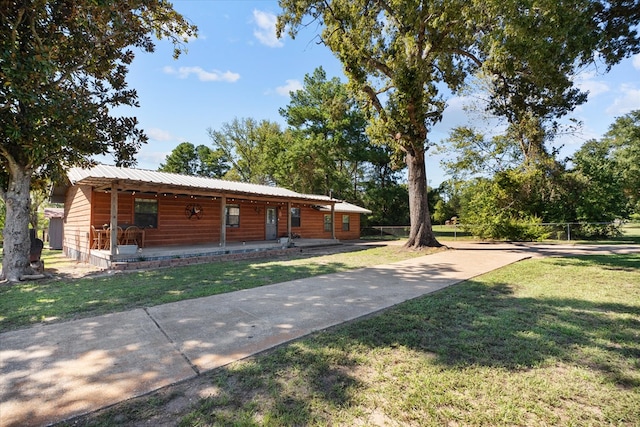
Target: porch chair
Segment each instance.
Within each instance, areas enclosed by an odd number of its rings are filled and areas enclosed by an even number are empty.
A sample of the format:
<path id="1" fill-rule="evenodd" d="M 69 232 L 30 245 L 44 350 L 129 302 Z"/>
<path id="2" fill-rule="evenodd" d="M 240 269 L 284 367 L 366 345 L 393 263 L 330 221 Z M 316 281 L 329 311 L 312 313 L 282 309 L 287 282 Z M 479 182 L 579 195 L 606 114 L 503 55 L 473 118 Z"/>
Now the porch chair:
<path id="1" fill-rule="evenodd" d="M 91 225 L 91 244 L 90 249 L 101 249 L 100 246 L 101 242 L 100 241 L 100 236 L 98 232 L 95 227 L 95 226 Z"/>
<path id="2" fill-rule="evenodd" d="M 107 229 L 107 237 L 105 242 L 103 243 L 104 249 L 109 250 L 111 249 L 111 238 L 110 229 Z M 123 239 L 123 235 L 124 235 L 122 227 L 118 226 L 117 229 L 117 244 L 121 244 Z"/>
<path id="3" fill-rule="evenodd" d="M 130 226 L 125 229 L 122 244 L 126 245 L 133 244 L 139 245 L 138 241 L 137 240 L 140 233 L 140 231 L 139 227 L 135 226 Z"/>

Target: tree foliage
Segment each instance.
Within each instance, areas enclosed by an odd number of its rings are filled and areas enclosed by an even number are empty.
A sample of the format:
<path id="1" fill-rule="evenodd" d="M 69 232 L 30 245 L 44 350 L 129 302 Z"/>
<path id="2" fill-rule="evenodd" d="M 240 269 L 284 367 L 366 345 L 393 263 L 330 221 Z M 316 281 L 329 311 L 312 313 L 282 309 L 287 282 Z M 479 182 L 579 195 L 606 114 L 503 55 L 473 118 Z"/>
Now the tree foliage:
<path id="1" fill-rule="evenodd" d="M 507 0 L 487 3 L 488 12 L 499 18 L 499 25 L 493 25 L 490 31 L 483 31 L 479 59 L 482 63 L 482 76 L 487 82 L 491 92 L 487 108 L 493 114 L 506 119 L 508 126 L 506 134 L 509 139 L 517 144 L 524 158 L 524 166 L 539 165 L 550 156 L 545 143 L 553 140 L 560 127 L 557 120 L 587 100 L 587 94 L 575 86 L 573 80 L 578 70 L 598 62 L 609 68 L 631 54 L 638 52 L 640 48 L 636 25 L 640 18 L 640 4 L 637 0 L 591 1 L 582 0 L 567 2 L 544 0 L 526 3 L 516 0 Z"/>
<path id="2" fill-rule="evenodd" d="M 624 193 L 628 200 L 629 204 L 629 208 L 637 214 L 640 214 L 640 110 L 634 110 L 627 114 L 618 118 L 610 127 L 604 138 L 611 148 L 611 154 L 616 162 L 617 168 L 620 174 L 620 180 Z"/>
<path id="3" fill-rule="evenodd" d="M 346 89 L 346 85 L 337 78 L 328 79 L 322 68 L 318 68 L 305 76 L 302 89 L 292 92 L 290 102 L 279 111 L 289 126 L 283 131 L 271 122 L 248 119 L 236 119 L 230 123 L 223 124 L 219 130 L 208 129 L 213 146 L 223 151 L 232 161 L 232 167 L 226 178 L 249 182 L 255 179 L 259 182 L 282 186 L 302 193 L 325 194 L 356 203 L 364 204 L 385 213 L 379 218 L 373 218 L 373 222 L 386 224 L 393 220 L 405 224 L 407 217 L 406 200 L 393 196 L 397 194 L 406 196 L 406 188 L 397 183 L 400 176 L 398 168 L 392 166 L 390 148 L 380 145 L 372 146 L 365 132 L 366 117 L 358 102 Z"/>
<path id="4" fill-rule="evenodd" d="M 252 118 L 245 118 L 241 119 L 235 118 L 232 122 L 223 124 L 220 130 L 208 129 L 207 131 L 215 151 L 219 150 L 231 166 L 225 175 L 225 179 L 262 184 L 273 184 L 273 178 L 271 174 L 269 163 L 273 158 L 269 154 L 273 147 L 277 147 L 282 136 L 282 131 L 277 123 L 266 120 L 258 121 Z"/>
<path id="5" fill-rule="evenodd" d="M 471 127 L 457 127 L 452 130 L 448 138 L 438 147 L 439 152 L 448 154 L 442 163 L 447 172 L 455 180 L 466 179 L 478 176 L 490 176 L 496 173 L 520 166 L 523 162 L 523 154 L 511 140 L 505 135 L 496 135 L 489 138 Z"/>
<path id="6" fill-rule="evenodd" d="M 627 203 L 623 190 L 622 174 L 610 152 L 612 146 L 605 140 L 589 140 L 571 157 L 574 164 L 574 178 L 580 185 L 577 199 L 575 216 L 578 221 L 611 221 L 625 215 Z"/>
<path id="7" fill-rule="evenodd" d="M 168 38 L 175 44 L 175 57 L 180 53 L 184 42 L 195 34 L 196 28 L 175 12 L 166 0 L 133 0 L 77 2 L 40 0 L 12 1 L 3 0 L 0 5 L 0 162 L 0 194 L 6 202 L 7 215 L 4 233 L 3 277 L 16 281 L 27 268 L 29 247 L 28 228 L 29 190 L 32 177 L 58 177 L 65 167 L 90 163 L 93 155 L 112 154 L 119 165 L 135 164 L 134 154 L 147 137 L 136 127 L 136 118 L 111 115 L 111 109 L 118 106 L 137 106 L 137 93 L 127 86 L 126 75 L 134 56 L 133 47 L 148 52 L 154 51 L 153 37 Z"/>
<path id="8" fill-rule="evenodd" d="M 292 145 L 287 145 L 287 161 L 282 164 L 294 168 L 280 171 L 280 183 L 304 168 L 303 163 L 312 167 L 307 172 L 305 192 L 327 194 L 331 192 L 338 197 L 357 201 L 363 176 L 362 167 L 367 160 L 370 143 L 365 133 L 366 118 L 354 99 L 348 92 L 345 85 L 336 77 L 328 80 L 325 71 L 320 67 L 305 76 L 302 89 L 292 92 L 289 104 L 280 111 L 290 128 Z"/>
<path id="9" fill-rule="evenodd" d="M 470 74 L 480 70 L 494 81 L 490 109 L 509 120 L 509 138 L 519 143 L 526 161 L 546 157 L 544 144 L 552 135 L 553 127 L 547 127 L 547 120 L 560 117 L 585 100 L 585 95 L 574 87 L 571 75 L 575 66 L 591 63 L 598 53 L 608 67 L 638 49 L 638 37 L 634 27 L 640 14 L 637 0 L 555 2 L 551 0 L 542 0 L 526 3 L 517 0 L 449 1 L 408 1 L 402 2 L 358 0 L 280 0 L 283 11 L 277 23 L 280 35 L 287 27 L 292 37 L 305 25 L 304 18 L 317 19 L 323 26 L 321 39 L 334 53 L 342 63 L 352 89 L 368 101 L 370 123 L 369 132 L 373 140 L 388 142 L 403 155 L 409 171 L 409 198 L 411 230 L 407 246 L 439 245 L 431 229 L 426 192 L 425 155 L 430 127 L 442 118 L 445 103 L 440 93 L 444 85 L 456 92 Z"/>
<path id="10" fill-rule="evenodd" d="M 175 147 L 170 154 L 166 156 L 165 163 L 160 164 L 158 170 L 160 171 L 215 178 L 221 178 L 228 172 L 229 168 L 228 160 L 221 149 L 214 150 L 204 145 L 195 146 L 188 142 L 184 142 Z"/>
<path id="11" fill-rule="evenodd" d="M 536 178 L 529 175 L 536 172 L 523 173 L 517 170 L 499 172 L 493 179 L 478 178 L 468 181 L 463 188 L 460 216 L 463 220 L 463 227 L 471 232 L 476 236 L 485 239 L 500 239 L 533 241 L 547 237 L 544 229 L 540 226 L 542 219 L 528 203 L 534 198 L 530 192 L 530 180 Z"/>
<path id="12" fill-rule="evenodd" d="M 287 25 L 293 37 L 302 25 L 304 17 L 309 15 L 320 20 L 324 26 L 322 40 L 342 62 L 352 90 L 367 100 L 370 125 L 369 134 L 372 140 L 390 145 L 403 156 L 409 171 L 409 203 L 411 226 L 408 246 L 439 246 L 432 232 L 426 195 L 425 149 L 429 127 L 441 119 L 444 106 L 437 83 L 441 81 L 455 90 L 461 85 L 473 64 L 466 60 L 464 55 L 472 45 L 474 35 L 465 25 L 472 18 L 462 2 L 394 2 L 355 0 L 311 1 L 281 0 L 283 12 L 279 18 L 278 27 L 280 34 Z"/>

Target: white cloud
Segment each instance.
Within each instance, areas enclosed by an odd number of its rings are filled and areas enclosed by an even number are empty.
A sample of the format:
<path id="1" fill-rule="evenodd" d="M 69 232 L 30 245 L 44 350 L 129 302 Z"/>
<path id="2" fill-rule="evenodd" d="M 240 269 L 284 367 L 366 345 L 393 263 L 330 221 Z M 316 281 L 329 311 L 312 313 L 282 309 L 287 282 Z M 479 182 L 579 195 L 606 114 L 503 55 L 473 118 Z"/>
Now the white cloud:
<path id="1" fill-rule="evenodd" d="M 145 130 L 146 133 L 149 138 L 150 139 L 156 141 L 170 141 L 174 139 L 170 132 L 157 128 L 152 128 Z"/>
<path id="2" fill-rule="evenodd" d="M 184 79 L 188 77 L 192 74 L 196 75 L 200 81 L 216 81 L 235 82 L 240 78 L 240 74 L 231 72 L 231 71 L 222 72 L 218 70 L 207 71 L 198 66 L 190 67 L 179 67 L 177 70 L 170 66 L 166 66 L 162 69 L 166 74 L 177 75 L 179 78 Z"/>
<path id="3" fill-rule="evenodd" d="M 294 92 L 298 90 L 302 90 L 303 86 L 298 80 L 288 79 L 285 85 L 277 87 L 275 92 L 279 95 L 284 96 L 289 96 L 290 92 Z"/>
<path id="4" fill-rule="evenodd" d="M 632 63 L 634 68 L 640 70 L 640 54 L 637 54 L 632 57 Z"/>
<path id="5" fill-rule="evenodd" d="M 615 99 L 613 103 L 607 108 L 606 113 L 612 116 L 620 116 L 628 113 L 634 110 L 640 109 L 640 89 L 639 89 L 632 85 L 627 84 L 621 86 L 621 96 Z"/>
<path id="6" fill-rule="evenodd" d="M 605 82 L 595 79 L 596 75 L 595 72 L 586 72 L 579 75 L 575 78 L 575 84 L 577 88 L 584 92 L 588 92 L 590 98 L 596 97 L 601 94 L 609 92 L 610 88 Z"/>
<path id="7" fill-rule="evenodd" d="M 257 10 L 253 10 L 253 21 L 258 27 L 254 29 L 253 35 L 258 39 L 260 43 L 269 47 L 283 47 L 284 45 L 282 41 L 276 37 L 276 24 L 277 18 L 275 14 Z"/>

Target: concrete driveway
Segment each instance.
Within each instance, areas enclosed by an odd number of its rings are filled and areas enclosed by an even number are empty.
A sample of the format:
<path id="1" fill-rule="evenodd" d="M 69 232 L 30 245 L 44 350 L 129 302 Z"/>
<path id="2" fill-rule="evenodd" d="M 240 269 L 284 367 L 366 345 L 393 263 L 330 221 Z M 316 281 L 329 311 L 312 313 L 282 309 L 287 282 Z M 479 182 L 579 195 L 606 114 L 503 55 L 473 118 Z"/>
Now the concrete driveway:
<path id="1" fill-rule="evenodd" d="M 640 246 L 612 246 L 586 247 L 563 245 L 454 243 L 452 250 L 391 264 L 298 280 L 242 291 L 74 321 L 36 327 L 0 334 L 0 426 L 34 426 L 51 424 L 125 400 L 192 377 L 313 332 L 376 312 L 532 256 L 561 256 L 577 254 L 640 252 Z"/>

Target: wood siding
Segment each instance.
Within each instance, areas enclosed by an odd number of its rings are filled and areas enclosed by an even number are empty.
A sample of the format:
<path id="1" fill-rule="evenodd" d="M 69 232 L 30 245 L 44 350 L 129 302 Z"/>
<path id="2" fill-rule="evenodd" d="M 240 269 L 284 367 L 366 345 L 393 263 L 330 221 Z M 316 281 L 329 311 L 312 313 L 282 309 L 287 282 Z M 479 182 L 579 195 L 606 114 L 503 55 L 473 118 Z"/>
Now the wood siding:
<path id="1" fill-rule="evenodd" d="M 87 186 L 74 186 L 68 190 L 66 197 L 63 220 L 64 235 L 63 247 L 65 255 L 71 258 L 87 262 L 88 258 L 90 239 L 92 188 Z"/>
<path id="2" fill-rule="evenodd" d="M 134 201 L 138 198 L 158 200 L 157 228 L 145 228 L 145 247 L 180 245 L 215 244 L 220 243 L 221 222 L 221 197 L 195 197 L 155 194 L 120 192 L 118 196 L 118 207 L 117 223 L 124 228 L 135 223 Z M 102 191 L 94 191 L 88 186 L 72 186 L 67 193 L 64 217 L 64 250 L 69 257 L 86 261 L 88 259 L 92 224 L 99 229 L 110 222 L 111 193 Z M 287 236 L 287 203 L 284 202 L 227 198 L 227 205 L 237 205 L 240 209 L 239 227 L 226 227 L 226 242 L 259 241 L 266 240 L 266 217 L 268 208 L 276 208 L 277 216 L 277 238 Z M 324 216 L 331 212 L 318 209 L 309 204 L 299 204 L 293 203 L 291 207 L 300 208 L 300 227 L 292 227 L 291 232 L 303 238 L 315 238 L 328 239 L 332 238 L 332 232 L 324 230 Z M 360 235 L 360 214 L 350 213 L 350 231 L 342 231 L 344 213 L 336 212 L 334 225 L 336 238 L 343 240 L 357 239 Z M 199 218 L 186 216 L 186 207 L 191 204 L 198 204 L 203 210 Z"/>
<path id="3" fill-rule="evenodd" d="M 331 231 L 324 231 L 324 217 L 326 214 L 331 215 L 330 211 L 319 210 L 307 205 L 294 205 L 291 206 L 300 208 L 300 227 L 292 227 L 292 232 L 298 235 L 302 238 L 314 238 L 331 239 L 332 235 Z M 336 238 L 340 240 L 351 240 L 360 238 L 360 214 L 356 213 L 346 213 L 336 212 L 334 226 Z M 349 231 L 342 231 L 342 219 L 343 215 L 349 215 L 350 219 L 350 227 Z M 286 216 L 284 222 L 284 235 L 286 235 Z"/>
<path id="4" fill-rule="evenodd" d="M 159 194 L 158 197 L 142 194 L 123 193 L 118 195 L 118 224 L 124 228 L 128 225 L 135 225 L 134 210 L 134 199 L 149 199 L 158 201 L 157 228 L 145 228 L 145 247 L 160 246 L 197 244 L 219 242 L 220 228 L 220 199 L 202 198 L 178 197 L 171 195 L 164 196 Z M 110 193 L 94 192 L 94 203 L 95 207 L 91 223 L 98 227 L 109 223 Z M 202 207 L 202 214 L 200 218 L 194 217 L 188 218 L 185 213 L 187 205 L 196 203 Z"/>
<path id="5" fill-rule="evenodd" d="M 335 222 L 334 226 L 336 231 L 336 238 L 340 240 L 355 240 L 360 238 L 360 214 L 356 213 L 346 213 L 336 212 L 335 217 Z M 344 215 L 348 215 L 350 220 L 350 226 L 348 231 L 343 231 L 342 226 L 342 219 Z"/>

